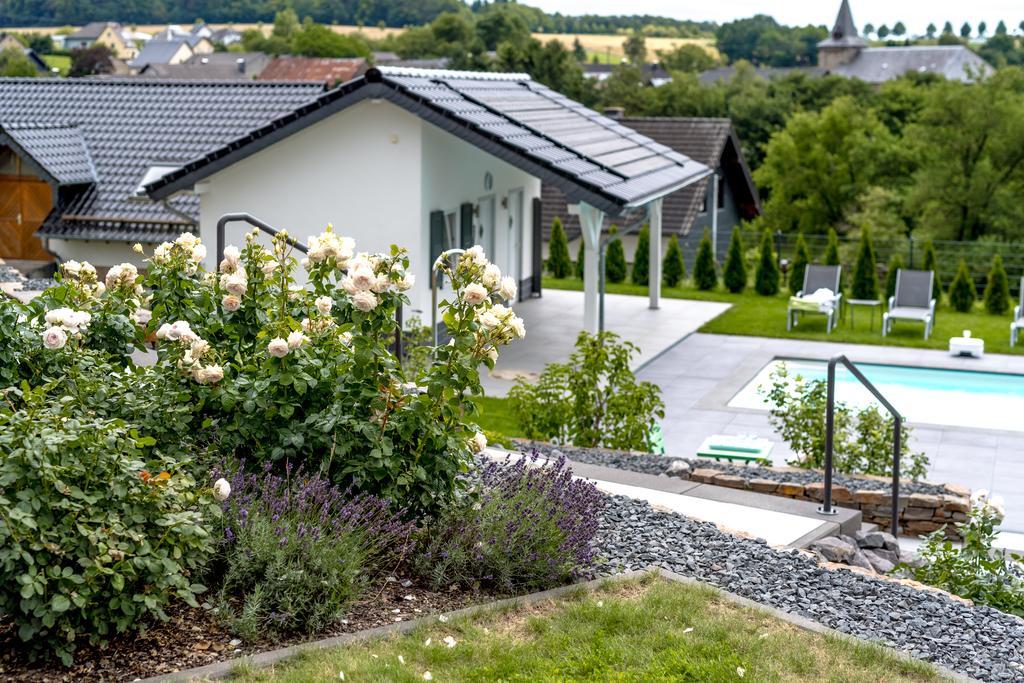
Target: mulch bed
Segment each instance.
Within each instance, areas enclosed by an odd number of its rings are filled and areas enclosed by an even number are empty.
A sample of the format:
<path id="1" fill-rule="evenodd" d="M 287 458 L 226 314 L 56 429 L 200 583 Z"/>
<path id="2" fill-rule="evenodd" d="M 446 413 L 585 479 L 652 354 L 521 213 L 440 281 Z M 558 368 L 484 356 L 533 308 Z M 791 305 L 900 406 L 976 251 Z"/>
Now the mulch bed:
<path id="1" fill-rule="evenodd" d="M 44 664 L 26 662 L 22 645 L 10 625 L 0 625 L 0 681 L 60 682 L 71 681 L 129 681 L 201 666 L 295 644 L 415 619 L 429 614 L 446 612 L 477 603 L 491 601 L 497 596 L 476 592 L 435 592 L 413 583 L 407 577 L 392 577 L 371 589 L 366 598 L 353 606 L 344 620 L 332 628 L 316 634 L 297 634 L 277 639 L 269 638 L 254 642 L 241 642 L 226 629 L 209 610 L 181 604 L 169 609 L 169 622 L 157 622 L 142 635 L 133 634 L 113 640 L 105 650 L 82 646 L 76 654 L 75 664 L 68 669 L 55 662 Z"/>

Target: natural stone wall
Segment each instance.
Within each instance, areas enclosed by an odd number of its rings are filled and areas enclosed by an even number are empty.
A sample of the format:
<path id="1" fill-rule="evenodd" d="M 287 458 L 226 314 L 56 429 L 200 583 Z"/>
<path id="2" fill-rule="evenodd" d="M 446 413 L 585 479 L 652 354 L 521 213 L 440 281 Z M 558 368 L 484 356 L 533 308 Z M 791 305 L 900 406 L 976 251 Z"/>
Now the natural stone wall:
<path id="1" fill-rule="evenodd" d="M 911 493 L 899 499 L 899 518 L 901 534 L 924 535 L 946 526 L 946 536 L 957 539 L 954 523 L 965 522 L 970 506 L 970 491 L 962 486 L 947 484 L 943 494 Z M 824 496 L 824 484 L 820 482 L 807 484 L 758 478 L 749 479 L 712 468 L 678 469 L 669 474 L 683 479 L 780 496 L 797 500 L 821 502 Z M 846 486 L 832 485 L 832 501 L 836 506 L 861 510 L 863 522 L 876 524 L 887 529 L 891 523 L 892 498 L 890 489 L 850 491 Z"/>

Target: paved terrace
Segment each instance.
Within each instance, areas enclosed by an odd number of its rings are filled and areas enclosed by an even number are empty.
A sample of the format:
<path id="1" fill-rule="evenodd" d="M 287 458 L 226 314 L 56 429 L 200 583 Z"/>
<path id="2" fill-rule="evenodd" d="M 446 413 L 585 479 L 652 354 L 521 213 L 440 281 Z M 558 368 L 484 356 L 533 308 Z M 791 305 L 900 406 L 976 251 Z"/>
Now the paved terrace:
<path id="1" fill-rule="evenodd" d="M 1024 373 L 1024 357 L 989 354 L 982 360 L 950 357 L 945 351 L 767 338 L 693 333 L 645 365 L 638 377 L 661 385 L 667 413 L 663 422 L 667 454 L 692 457 L 704 438 L 713 434 L 756 435 L 776 442 L 773 457 L 776 464 L 782 464 L 794 454 L 769 425 L 767 412 L 730 407 L 726 404 L 773 358 L 787 357 L 825 360 L 842 352 L 853 361 L 981 371 Z M 972 490 L 984 488 L 1005 496 L 1007 515 L 1003 529 L 1024 533 L 1024 432 L 983 430 L 958 427 L 914 424 L 911 447 L 925 452 L 931 461 L 928 479 L 939 483 L 952 482 L 969 486 Z"/>

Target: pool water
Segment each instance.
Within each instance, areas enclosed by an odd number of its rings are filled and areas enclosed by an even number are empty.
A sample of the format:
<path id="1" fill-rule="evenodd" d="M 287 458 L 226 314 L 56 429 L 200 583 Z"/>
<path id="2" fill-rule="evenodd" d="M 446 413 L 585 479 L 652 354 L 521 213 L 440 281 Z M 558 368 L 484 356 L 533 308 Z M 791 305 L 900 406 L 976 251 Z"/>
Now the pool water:
<path id="1" fill-rule="evenodd" d="M 909 422 L 986 429 L 1024 431 L 1024 375 L 871 364 L 857 364 L 858 368 Z M 766 411 L 770 407 L 758 391 L 758 387 L 770 388 L 772 372 L 784 363 L 790 376 L 800 376 L 808 380 L 825 380 L 828 364 L 824 361 L 794 359 L 774 359 L 731 399 L 728 406 Z M 836 399 L 855 407 L 867 406 L 873 402 L 873 397 L 850 373 L 840 366 L 836 375 Z"/>

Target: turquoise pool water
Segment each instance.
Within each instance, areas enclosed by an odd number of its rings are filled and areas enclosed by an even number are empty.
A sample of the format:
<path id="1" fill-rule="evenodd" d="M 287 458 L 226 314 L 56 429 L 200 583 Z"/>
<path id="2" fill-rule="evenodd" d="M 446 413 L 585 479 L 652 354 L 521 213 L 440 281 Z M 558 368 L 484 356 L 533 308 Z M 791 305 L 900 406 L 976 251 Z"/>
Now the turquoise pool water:
<path id="1" fill-rule="evenodd" d="M 859 369 L 910 422 L 930 424 L 1017 431 L 1024 431 L 1024 375 L 871 364 L 858 364 Z M 826 379 L 827 362 L 801 359 L 775 359 L 765 366 L 728 404 L 733 407 L 767 410 L 768 406 L 758 391 L 759 386 L 769 387 L 771 373 L 784 363 L 790 376 L 801 376 L 809 380 Z M 848 371 L 840 367 L 837 372 L 836 399 L 855 406 L 863 406 L 872 402 L 873 398 Z"/>

